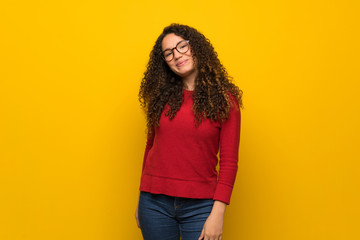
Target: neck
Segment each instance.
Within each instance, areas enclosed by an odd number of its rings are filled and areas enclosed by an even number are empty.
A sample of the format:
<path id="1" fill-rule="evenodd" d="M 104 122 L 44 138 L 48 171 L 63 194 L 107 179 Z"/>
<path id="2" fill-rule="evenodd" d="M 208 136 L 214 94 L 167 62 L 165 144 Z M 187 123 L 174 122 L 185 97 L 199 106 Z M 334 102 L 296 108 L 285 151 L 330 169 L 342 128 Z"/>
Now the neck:
<path id="1" fill-rule="evenodd" d="M 195 88 L 195 80 L 197 75 L 197 71 L 194 71 L 194 72 L 185 77 L 182 78 L 183 84 L 185 89 L 190 90 L 194 90 Z"/>

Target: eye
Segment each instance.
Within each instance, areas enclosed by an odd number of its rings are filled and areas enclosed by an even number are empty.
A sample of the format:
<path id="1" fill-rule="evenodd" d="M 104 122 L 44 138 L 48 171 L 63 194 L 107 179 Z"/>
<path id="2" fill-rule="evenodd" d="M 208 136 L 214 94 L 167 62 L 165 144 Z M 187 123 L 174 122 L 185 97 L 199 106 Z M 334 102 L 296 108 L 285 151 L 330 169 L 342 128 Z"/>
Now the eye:
<path id="1" fill-rule="evenodd" d="M 167 51 L 166 51 L 163 53 L 164 57 L 169 57 L 172 53 L 173 52 L 169 50 Z"/>
<path id="2" fill-rule="evenodd" d="M 180 41 L 179 46 L 180 49 L 188 47 L 187 46 L 187 42 L 181 42 Z"/>

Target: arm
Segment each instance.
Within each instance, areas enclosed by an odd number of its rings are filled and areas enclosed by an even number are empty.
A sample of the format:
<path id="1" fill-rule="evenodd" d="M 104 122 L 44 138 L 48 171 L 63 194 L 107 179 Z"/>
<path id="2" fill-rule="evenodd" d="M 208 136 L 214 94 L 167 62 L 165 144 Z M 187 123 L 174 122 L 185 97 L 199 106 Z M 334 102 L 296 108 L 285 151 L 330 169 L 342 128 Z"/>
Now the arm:
<path id="1" fill-rule="evenodd" d="M 230 203 L 230 199 L 238 167 L 238 156 L 240 137 L 240 131 L 241 115 L 238 103 L 235 98 L 231 98 L 234 104 L 230 110 L 229 117 L 225 122 L 221 124 L 220 137 L 220 164 L 218 181 L 214 196 L 214 204 L 211 212 L 205 223 L 199 240 L 203 239 L 206 240 L 211 239 L 222 240 L 222 235 L 223 223 L 226 206 Z"/>
<path id="2" fill-rule="evenodd" d="M 218 180 L 215 192 L 213 199 L 221 201 L 227 204 L 230 204 L 230 200 L 238 168 L 238 160 L 240 137 L 241 115 L 239 105 L 235 98 L 231 96 L 231 98 L 233 105 L 230 110 L 229 114 L 229 118 L 221 124 L 220 135 L 220 150 L 219 173 Z"/>
<path id="3" fill-rule="evenodd" d="M 144 168 L 145 166 L 148 153 L 150 150 L 152 148 L 155 134 L 155 130 L 153 129 L 152 135 L 149 135 L 148 133 L 146 145 L 144 153 L 142 168 L 142 173 L 144 170 Z M 140 229 L 140 226 L 138 216 L 138 202 L 137 204 L 136 210 L 135 212 L 135 216 L 137 224 L 137 225 Z M 140 197 L 140 193 L 139 191 L 139 195 Z"/>
<path id="4" fill-rule="evenodd" d="M 148 153 L 150 150 L 152 148 L 155 135 L 155 130 L 153 127 L 152 132 L 152 133 L 150 136 L 148 133 L 147 139 L 144 155 L 143 160 L 142 171 L 143 171 L 145 166 Z"/>

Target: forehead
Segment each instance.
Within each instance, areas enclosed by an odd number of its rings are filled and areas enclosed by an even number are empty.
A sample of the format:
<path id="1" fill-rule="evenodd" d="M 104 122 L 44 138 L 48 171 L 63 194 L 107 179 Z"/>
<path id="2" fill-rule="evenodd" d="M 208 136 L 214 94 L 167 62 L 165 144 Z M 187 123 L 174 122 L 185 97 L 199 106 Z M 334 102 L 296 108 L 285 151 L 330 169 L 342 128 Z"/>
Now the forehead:
<path id="1" fill-rule="evenodd" d="M 162 43 L 162 50 L 164 50 L 170 48 L 174 48 L 178 42 L 182 41 L 180 40 L 185 40 L 182 37 L 178 36 L 173 33 L 169 33 L 171 34 L 168 34 L 163 38 Z"/>

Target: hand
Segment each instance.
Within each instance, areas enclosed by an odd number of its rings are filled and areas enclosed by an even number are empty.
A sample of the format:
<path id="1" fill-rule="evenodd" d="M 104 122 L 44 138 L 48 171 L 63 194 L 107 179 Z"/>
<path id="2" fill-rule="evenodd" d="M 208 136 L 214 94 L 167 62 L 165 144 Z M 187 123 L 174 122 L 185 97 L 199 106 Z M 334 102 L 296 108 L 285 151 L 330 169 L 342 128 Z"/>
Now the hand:
<path id="1" fill-rule="evenodd" d="M 135 217 L 137 224 L 138 228 L 140 228 L 140 226 L 138 216 L 138 208 L 139 204 L 138 203 L 136 209 L 135 213 Z"/>
<path id="2" fill-rule="evenodd" d="M 198 240 L 222 240 L 222 235 L 223 223 L 225 211 L 227 204 L 223 202 L 216 200 L 215 199 L 214 204 L 212 210 L 209 216 L 204 224 L 202 232 Z"/>
<path id="3" fill-rule="evenodd" d="M 198 240 L 222 240 L 223 219 L 223 215 L 215 214 L 211 213 L 207 219 L 205 223 L 201 234 Z"/>
<path id="4" fill-rule="evenodd" d="M 138 216 L 138 206 L 137 204 L 136 213 L 135 211 L 135 216 L 138 228 L 140 228 L 140 226 Z"/>

